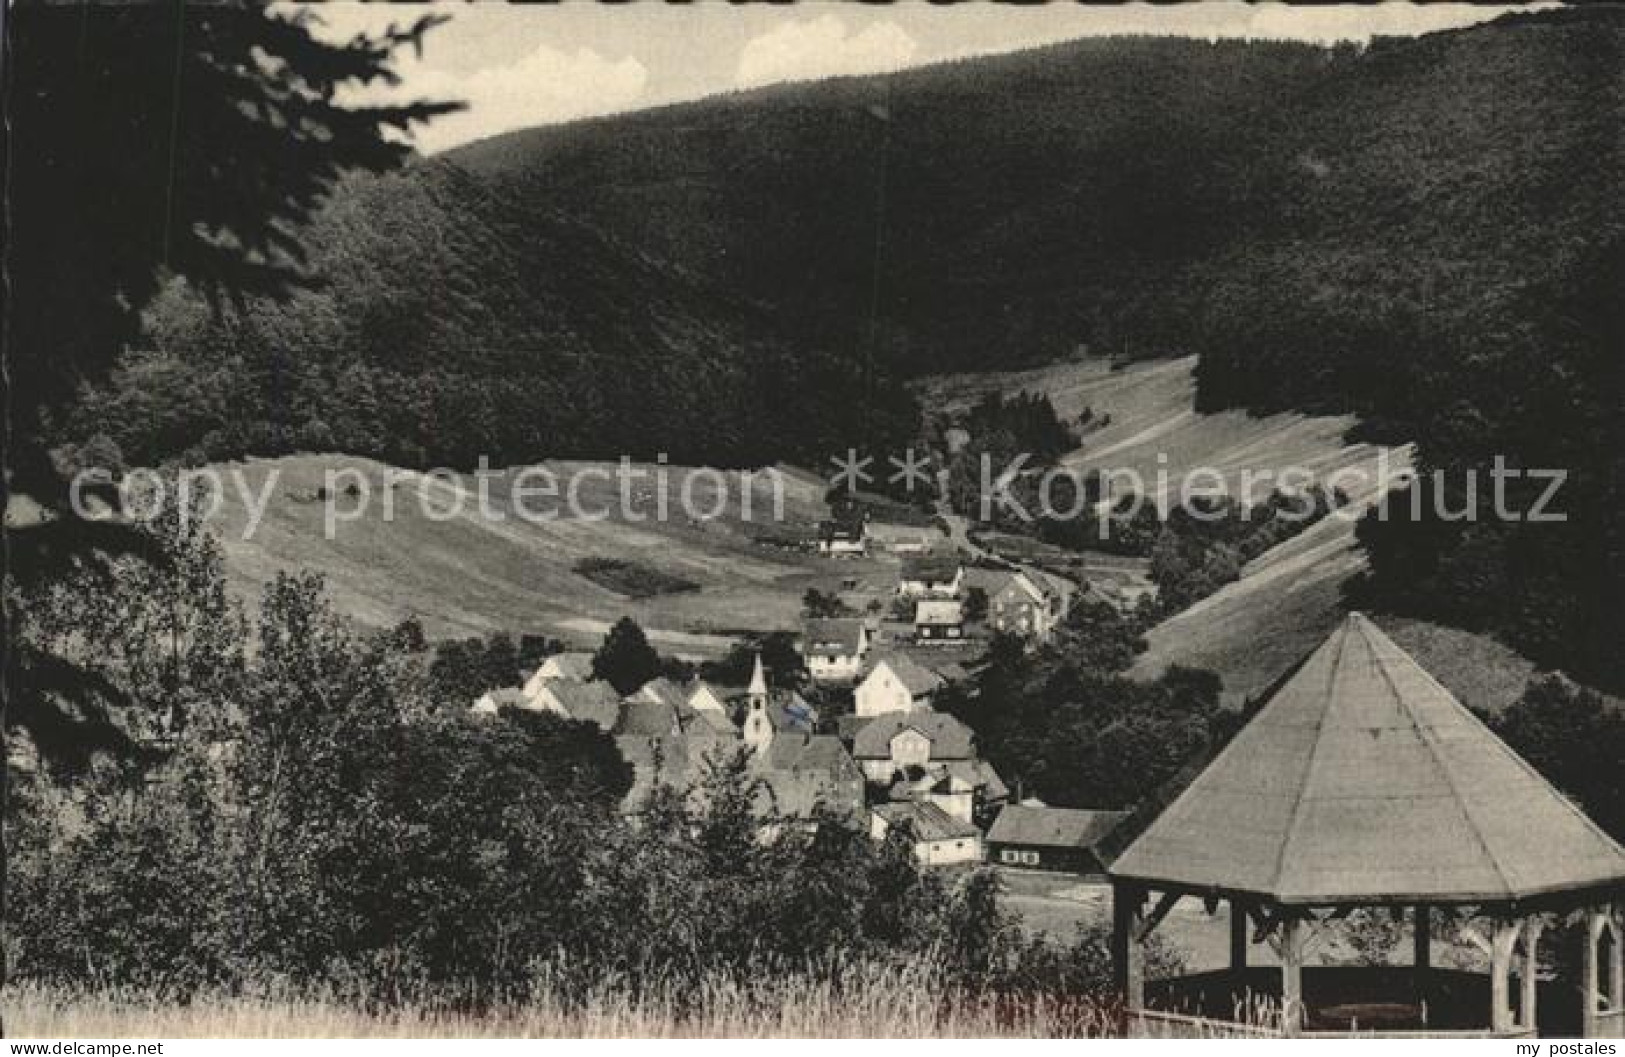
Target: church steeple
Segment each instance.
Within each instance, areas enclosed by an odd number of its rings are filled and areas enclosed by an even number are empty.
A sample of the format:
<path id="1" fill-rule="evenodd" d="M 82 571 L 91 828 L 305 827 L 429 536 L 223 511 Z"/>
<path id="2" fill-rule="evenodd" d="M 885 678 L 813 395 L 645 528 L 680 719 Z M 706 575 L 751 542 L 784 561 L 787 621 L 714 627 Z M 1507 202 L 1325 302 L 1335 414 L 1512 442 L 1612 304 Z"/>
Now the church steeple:
<path id="1" fill-rule="evenodd" d="M 768 714 L 769 694 L 767 681 L 759 652 L 755 659 L 753 673 L 747 692 L 747 711 L 743 725 L 743 740 L 759 753 L 765 753 L 774 736 L 773 724 Z"/>
<path id="2" fill-rule="evenodd" d="M 748 698 L 753 707 L 759 702 L 765 706 L 768 696 L 768 687 L 760 652 L 755 655 L 753 672 L 748 689 Z"/>

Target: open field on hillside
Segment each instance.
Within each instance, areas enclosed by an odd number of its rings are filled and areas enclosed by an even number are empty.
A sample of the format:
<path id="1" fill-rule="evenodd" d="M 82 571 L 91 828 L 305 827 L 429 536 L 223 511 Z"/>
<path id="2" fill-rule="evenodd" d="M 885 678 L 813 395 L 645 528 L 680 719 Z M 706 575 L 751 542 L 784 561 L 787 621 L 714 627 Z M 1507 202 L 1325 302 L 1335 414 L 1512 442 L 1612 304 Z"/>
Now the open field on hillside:
<path id="1" fill-rule="evenodd" d="M 693 477 L 693 510 L 715 518 L 688 518 L 679 498 L 692 469 L 669 467 L 667 518 L 658 517 L 658 495 L 648 475 L 635 480 L 624 512 L 612 464 L 548 463 L 560 484 L 577 479 L 581 518 L 562 512 L 565 504 L 513 496 L 513 473 L 490 477 L 487 487 L 491 517 L 481 515 L 473 476 L 431 480 L 360 457 L 307 455 L 216 466 L 227 474 L 238 472 L 255 495 L 276 475 L 263 521 L 247 539 L 248 507 L 228 483 L 223 507 L 212 523 L 223 539 L 232 587 L 250 600 L 278 570 L 316 571 L 326 576 L 339 609 L 366 625 L 384 626 L 415 615 L 433 637 L 501 630 L 545 633 L 594 643 L 611 621 L 626 613 L 638 620 L 657 642 L 680 653 L 716 653 L 732 631 L 796 627 L 802 593 L 811 586 L 835 590 L 844 579 L 891 581 L 894 567 L 882 560 L 834 560 L 757 541 L 756 536 L 783 528 L 804 532 L 825 515 L 822 483 L 791 470 L 781 473 L 784 521 L 773 522 L 772 481 L 765 471 L 752 477 L 748 512 L 738 474 L 727 474 L 722 496 L 709 472 Z M 619 562 L 695 588 L 671 593 L 619 592 L 580 570 L 593 561 Z M 330 539 L 323 532 L 329 504 L 318 491 L 338 472 L 339 493 L 331 500 L 336 530 Z M 515 509 L 527 503 L 532 512 L 557 512 L 551 520 L 523 520 Z M 461 492 L 462 510 L 444 517 Z M 358 481 L 354 495 L 342 489 Z"/>
<path id="2" fill-rule="evenodd" d="M 1147 635 L 1149 650 L 1137 660 L 1131 674 L 1152 678 L 1173 663 L 1207 667 L 1224 676 L 1224 701 L 1233 708 L 1256 696 L 1330 633 L 1344 614 L 1343 584 L 1367 566 L 1353 535 L 1357 517 L 1381 494 L 1382 486 L 1410 469 L 1411 449 L 1344 443 L 1353 418 L 1286 414 L 1258 417 L 1237 410 L 1202 416 L 1193 410 L 1195 357 L 1131 364 L 1115 370 L 1105 361 L 1087 360 L 1004 374 L 964 375 L 935 380 L 925 390 L 940 407 L 964 406 L 991 389 L 1047 392 L 1063 417 L 1074 418 L 1086 407 L 1110 423 L 1085 435 L 1083 447 L 1066 461 L 1073 467 L 1134 471 L 1154 486 L 1159 469 L 1171 480 L 1198 466 L 1211 467 L 1234 489 L 1244 473 L 1302 467 L 1337 484 L 1349 499 L 1349 507 L 1247 563 L 1240 579 L 1160 624 Z M 1490 638 L 1417 620 L 1379 617 L 1379 623 L 1466 704 L 1496 712 L 1521 694 L 1534 665 Z"/>

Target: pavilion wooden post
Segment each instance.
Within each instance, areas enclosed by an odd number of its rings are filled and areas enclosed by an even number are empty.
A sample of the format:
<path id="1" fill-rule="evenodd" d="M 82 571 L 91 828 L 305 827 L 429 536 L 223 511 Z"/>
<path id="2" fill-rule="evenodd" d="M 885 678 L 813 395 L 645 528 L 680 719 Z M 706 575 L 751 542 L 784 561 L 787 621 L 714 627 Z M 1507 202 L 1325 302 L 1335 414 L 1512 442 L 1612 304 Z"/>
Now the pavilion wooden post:
<path id="1" fill-rule="evenodd" d="M 1113 882 L 1114 944 L 1114 967 L 1118 988 L 1123 997 L 1125 1009 L 1131 1013 L 1144 1008 L 1143 949 L 1139 935 L 1145 891 L 1136 885 Z"/>
<path id="2" fill-rule="evenodd" d="M 1305 930 L 1301 919 L 1295 915 L 1289 915 L 1281 922 L 1280 953 L 1282 972 L 1281 1007 L 1283 1036 L 1296 1038 L 1301 1032 L 1305 1017 L 1302 978 Z"/>
<path id="3" fill-rule="evenodd" d="M 1247 969 L 1249 940 L 1248 935 L 1248 913 L 1246 905 L 1233 897 L 1229 902 L 1230 930 L 1230 969 L 1238 984 L 1245 980 Z"/>
<path id="4" fill-rule="evenodd" d="M 1526 1030 L 1532 1031 L 1537 1028 L 1538 984 L 1538 944 L 1543 925 L 1540 917 L 1532 916 L 1524 921 L 1524 954 L 1521 968 L 1522 1000 L 1520 1006 L 1520 1024 Z"/>
<path id="5" fill-rule="evenodd" d="M 1491 945 L 1491 1031 L 1499 1034 L 1508 1033 L 1515 1027 L 1510 992 L 1510 975 L 1513 951 L 1522 929 L 1521 921 L 1499 920 L 1496 924 Z"/>
<path id="6" fill-rule="evenodd" d="M 1413 958 L 1415 991 L 1418 999 L 1425 1003 L 1429 995 L 1428 986 L 1431 964 L 1431 909 L 1429 904 L 1416 904 L 1413 909 Z"/>
<path id="7" fill-rule="evenodd" d="M 1581 1037 L 1586 1038 L 1599 1038 L 1603 996 L 1600 992 L 1599 946 L 1603 932 L 1607 925 L 1607 918 L 1604 912 L 1599 910 L 1589 910 L 1585 916 L 1585 927 L 1583 931 L 1582 972 Z"/>
<path id="8" fill-rule="evenodd" d="M 1609 998 L 1611 1011 L 1618 1012 L 1625 1009 L 1625 904 L 1621 904 L 1613 917 L 1613 941 L 1611 946 L 1610 967 L 1611 984 Z"/>

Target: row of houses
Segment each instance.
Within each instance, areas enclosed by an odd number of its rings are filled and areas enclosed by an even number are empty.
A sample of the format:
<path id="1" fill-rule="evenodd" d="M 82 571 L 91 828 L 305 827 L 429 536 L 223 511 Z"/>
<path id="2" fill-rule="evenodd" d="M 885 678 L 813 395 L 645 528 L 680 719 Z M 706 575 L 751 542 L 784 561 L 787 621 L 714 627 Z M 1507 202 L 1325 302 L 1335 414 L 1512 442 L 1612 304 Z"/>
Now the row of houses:
<path id="1" fill-rule="evenodd" d="M 699 679 L 683 685 L 663 676 L 624 697 L 591 675 L 591 654 L 565 653 L 550 658 L 521 686 L 482 695 L 473 710 L 494 715 L 506 707 L 538 710 L 593 723 L 612 735 L 635 776 L 621 809 L 629 816 L 639 816 L 662 785 L 701 796 L 708 766 L 744 749 L 760 812 L 776 825 L 811 825 L 817 817 L 843 818 L 882 840 L 898 825 L 906 828 L 920 862 L 932 865 L 993 861 L 1055 868 L 1055 860 L 1026 849 L 1018 857 L 994 837 L 1036 809 L 1008 803 L 1010 791 L 990 763 L 980 757 L 974 731 L 958 719 L 931 706 L 948 679 L 904 655 L 880 656 L 857 685 L 855 712 L 826 723 L 816 707 L 794 689 L 770 688 L 759 657 L 746 691 L 739 696 Z M 983 825 L 991 817 L 994 828 L 984 836 Z M 1027 823 L 1028 836 L 1042 836 Z"/>

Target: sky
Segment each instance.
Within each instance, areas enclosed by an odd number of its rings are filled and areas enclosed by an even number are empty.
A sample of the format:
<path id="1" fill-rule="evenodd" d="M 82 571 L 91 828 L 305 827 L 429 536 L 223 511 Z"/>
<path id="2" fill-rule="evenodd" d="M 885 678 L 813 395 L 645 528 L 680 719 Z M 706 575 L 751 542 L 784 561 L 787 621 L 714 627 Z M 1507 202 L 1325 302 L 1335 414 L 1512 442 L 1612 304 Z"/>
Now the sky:
<path id="1" fill-rule="evenodd" d="M 1510 8 L 1453 3 L 1352 5 L 1332 8 L 1240 3 L 1004 6 L 976 2 L 937 7 L 916 0 L 881 6 L 819 0 L 783 5 L 734 5 L 712 0 L 686 5 L 644 3 L 622 6 L 574 0 L 558 4 L 511 5 L 493 0 L 443 0 L 409 7 L 341 0 L 308 8 L 322 19 L 318 32 L 337 39 L 409 21 L 423 11 L 444 11 L 452 20 L 427 35 L 421 58 L 404 53 L 397 67 L 403 83 L 394 89 L 370 88 L 349 95 L 352 102 L 421 98 L 466 100 L 468 111 L 438 119 L 414 135 L 418 147 L 428 153 L 514 129 L 642 108 L 778 82 L 888 71 L 970 55 L 996 53 L 1081 37 L 1132 33 L 1232 38 L 1366 41 L 1375 35 L 1411 35 L 1488 20 Z"/>

